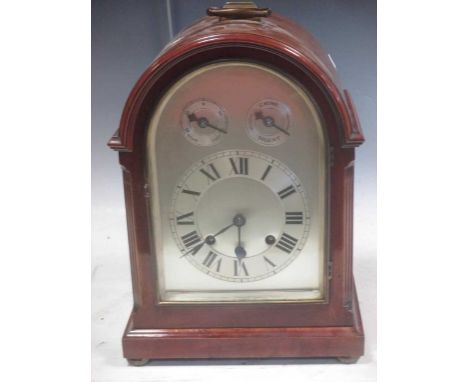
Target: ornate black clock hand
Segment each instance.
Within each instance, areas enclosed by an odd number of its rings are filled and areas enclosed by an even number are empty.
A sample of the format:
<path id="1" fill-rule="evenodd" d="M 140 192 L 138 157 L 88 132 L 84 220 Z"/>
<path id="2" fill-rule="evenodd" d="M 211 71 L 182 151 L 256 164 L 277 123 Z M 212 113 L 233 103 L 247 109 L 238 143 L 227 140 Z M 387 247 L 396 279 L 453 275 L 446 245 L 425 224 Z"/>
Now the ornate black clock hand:
<path id="1" fill-rule="evenodd" d="M 225 134 L 228 132 L 215 126 L 211 124 L 210 123 L 206 117 L 202 117 L 198 118 L 194 113 L 191 113 L 187 115 L 190 122 L 196 122 L 200 128 L 204 128 L 209 127 Z"/>
<path id="2" fill-rule="evenodd" d="M 219 231 L 215 234 L 214 235 L 210 235 L 206 238 L 208 239 L 209 238 L 214 238 L 223 233 L 236 224 L 232 223 L 231 224 L 225 227 Z M 209 244 L 213 244 L 214 242 L 212 243 L 207 243 Z"/>
<path id="3" fill-rule="evenodd" d="M 234 217 L 233 222 L 237 227 L 238 229 L 238 243 L 235 249 L 235 254 L 239 261 L 243 259 L 247 254 L 245 250 L 242 245 L 241 238 L 241 230 L 242 226 L 246 223 L 246 220 L 243 215 L 238 214 Z"/>
<path id="4" fill-rule="evenodd" d="M 290 134 L 289 132 L 276 124 L 274 118 L 269 116 L 264 116 L 262 111 L 257 111 L 255 114 L 255 118 L 257 119 L 261 119 L 264 125 L 268 127 L 273 127 L 277 129 L 285 134 L 289 136 Z"/>
<path id="5" fill-rule="evenodd" d="M 216 237 L 235 225 L 235 223 L 234 222 L 229 225 L 223 228 L 213 235 L 209 235 L 200 243 L 196 245 L 188 251 L 181 256 L 182 257 L 186 256 L 186 255 L 191 253 L 195 255 L 205 244 L 213 245 L 216 241 Z"/>

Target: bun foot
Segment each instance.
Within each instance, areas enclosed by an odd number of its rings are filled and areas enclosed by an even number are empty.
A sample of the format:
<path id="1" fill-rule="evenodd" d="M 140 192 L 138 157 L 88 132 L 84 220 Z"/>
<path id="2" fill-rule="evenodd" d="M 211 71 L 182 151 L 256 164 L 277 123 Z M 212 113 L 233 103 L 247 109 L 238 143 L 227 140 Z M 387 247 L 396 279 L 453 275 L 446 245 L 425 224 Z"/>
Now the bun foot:
<path id="1" fill-rule="evenodd" d="M 129 365 L 134 366 L 142 366 L 148 363 L 149 361 L 149 359 L 127 359 Z"/>
<path id="2" fill-rule="evenodd" d="M 354 364 L 358 361 L 360 357 L 337 357 L 337 360 L 342 363 L 345 364 Z"/>

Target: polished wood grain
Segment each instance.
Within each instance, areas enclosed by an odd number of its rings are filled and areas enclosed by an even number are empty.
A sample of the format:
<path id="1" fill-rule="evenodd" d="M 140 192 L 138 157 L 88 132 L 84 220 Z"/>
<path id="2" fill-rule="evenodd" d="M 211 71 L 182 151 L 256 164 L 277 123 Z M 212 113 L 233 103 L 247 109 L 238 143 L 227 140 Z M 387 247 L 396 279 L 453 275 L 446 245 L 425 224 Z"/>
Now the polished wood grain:
<path id="1" fill-rule="evenodd" d="M 300 27 L 285 18 L 276 15 L 258 20 L 228 20 L 217 17 L 205 17 L 181 33 L 142 75 L 131 92 L 124 108 L 119 129 L 109 142 L 109 146 L 119 152 L 119 159 L 123 170 L 134 301 L 134 307 L 123 340 L 124 356 L 129 359 L 154 358 L 295 357 L 335 356 L 340 357 L 359 357 L 363 352 L 364 339 L 352 272 L 352 229 L 353 219 L 352 204 L 354 149 L 364 140 L 350 95 L 341 89 L 334 66 L 316 40 Z M 242 60 L 259 63 L 280 71 L 299 83 L 316 102 L 321 113 L 330 153 L 328 160 L 330 164 L 328 192 L 328 256 L 331 272 L 327 303 L 197 304 L 161 304 L 157 290 L 155 249 L 152 247 L 147 173 L 146 136 L 149 118 L 166 90 L 183 75 L 200 66 L 226 59 Z"/>

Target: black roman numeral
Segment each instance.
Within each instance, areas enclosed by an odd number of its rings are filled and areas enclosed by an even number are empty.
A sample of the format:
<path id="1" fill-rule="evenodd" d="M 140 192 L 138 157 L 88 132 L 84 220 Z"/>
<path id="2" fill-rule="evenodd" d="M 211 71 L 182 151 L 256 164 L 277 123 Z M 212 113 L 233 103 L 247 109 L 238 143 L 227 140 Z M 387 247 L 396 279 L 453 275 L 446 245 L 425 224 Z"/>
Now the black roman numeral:
<path id="1" fill-rule="evenodd" d="M 193 247 L 191 250 L 186 253 L 186 254 L 190 253 L 194 256 L 198 253 L 200 249 L 204 246 L 205 242 L 203 240 L 202 242 Z"/>
<path id="2" fill-rule="evenodd" d="M 273 267 L 276 267 L 276 264 L 274 263 L 269 259 L 265 256 L 263 256 L 264 261 L 268 264 Z"/>
<path id="3" fill-rule="evenodd" d="M 303 212 L 286 212 L 285 216 L 286 222 L 286 224 L 303 224 Z"/>
<path id="4" fill-rule="evenodd" d="M 194 225 L 194 212 L 190 212 L 183 215 L 181 215 L 177 217 L 176 218 L 177 225 Z"/>
<path id="5" fill-rule="evenodd" d="M 181 237 L 183 243 L 186 248 L 189 248 L 201 242 L 201 239 L 195 230 L 186 234 Z M 194 247 L 198 249 L 196 251 L 194 254 L 202 247 L 200 245 L 200 248 Z"/>
<path id="6" fill-rule="evenodd" d="M 284 252 L 291 253 L 298 241 L 299 240 L 285 233 L 284 232 L 280 239 L 276 245 L 276 247 L 284 251 Z"/>
<path id="7" fill-rule="evenodd" d="M 233 158 L 229 158 L 232 168 L 235 174 L 248 175 L 248 158 L 242 157 L 236 158 L 237 160 Z"/>
<path id="8" fill-rule="evenodd" d="M 296 192 L 296 190 L 293 185 L 291 185 L 278 192 L 278 196 L 279 195 L 281 199 L 283 199 L 292 194 Z"/>
<path id="9" fill-rule="evenodd" d="M 196 196 L 200 196 L 201 194 L 202 193 L 186 189 L 184 189 L 183 188 L 182 193 L 184 193 Z"/>
<path id="10" fill-rule="evenodd" d="M 211 251 L 210 251 L 203 261 L 202 264 L 206 266 L 208 268 L 210 268 L 213 263 L 217 257 L 217 254 Z"/>
<path id="11" fill-rule="evenodd" d="M 261 178 L 261 179 L 263 182 L 269 173 L 272 167 L 273 166 L 269 165 L 268 166 L 264 172 Z"/>
<path id="12" fill-rule="evenodd" d="M 215 180 L 220 179 L 220 175 L 218 172 L 216 168 L 213 164 L 209 164 L 207 168 L 206 169 L 202 169 L 199 171 L 212 181 L 217 181 Z"/>
<path id="13" fill-rule="evenodd" d="M 240 276 L 240 273 L 244 272 L 245 276 L 249 276 L 245 263 L 241 262 L 243 263 L 239 262 L 236 258 L 236 260 L 234 260 L 234 276 Z"/>

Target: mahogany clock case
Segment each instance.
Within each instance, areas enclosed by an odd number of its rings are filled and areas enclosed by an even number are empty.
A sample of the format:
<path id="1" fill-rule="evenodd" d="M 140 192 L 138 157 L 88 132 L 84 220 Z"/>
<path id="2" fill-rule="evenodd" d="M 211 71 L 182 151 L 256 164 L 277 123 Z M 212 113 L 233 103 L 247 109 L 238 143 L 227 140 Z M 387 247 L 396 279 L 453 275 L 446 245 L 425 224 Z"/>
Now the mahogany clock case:
<path id="1" fill-rule="evenodd" d="M 304 32 L 280 17 L 272 16 L 271 21 L 278 26 L 274 40 L 268 40 L 257 34 L 243 35 L 219 36 L 214 44 L 199 44 L 200 37 L 187 32 L 182 40 L 186 43 L 170 49 L 143 74 L 128 100 L 119 130 L 108 144 L 119 152 L 120 162 L 123 167 L 132 269 L 135 309 L 129 322 L 124 339 L 124 356 L 130 359 L 153 358 L 256 357 L 303 357 L 324 356 L 357 357 L 363 353 L 363 334 L 352 275 L 352 213 L 354 148 L 364 141 L 358 119 L 349 94 L 341 91 L 329 58 Z M 281 71 L 302 84 L 318 103 L 326 125 L 330 148 L 329 159 L 331 163 L 329 209 L 330 213 L 329 240 L 331 257 L 330 268 L 330 294 L 328 304 L 289 303 L 285 304 L 243 304 L 179 305 L 163 306 L 158 304 L 154 275 L 154 255 L 149 238 L 148 211 L 146 185 L 145 129 L 151 112 L 166 89 L 185 73 L 207 63 L 227 59 L 232 59 L 263 64 Z M 297 45 L 310 46 L 317 56 L 312 59 L 305 50 L 294 58 L 286 52 L 285 45 L 290 43 L 280 29 L 295 31 Z M 213 34 L 209 27 L 216 27 L 216 23 L 206 18 L 202 34 Z"/>

